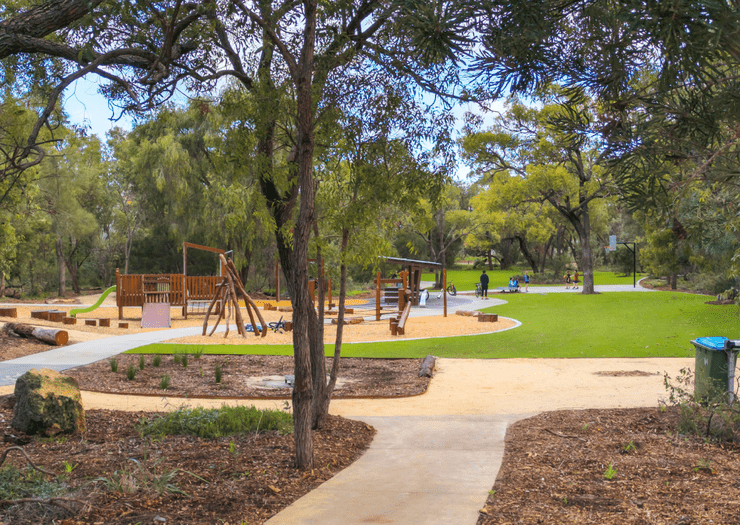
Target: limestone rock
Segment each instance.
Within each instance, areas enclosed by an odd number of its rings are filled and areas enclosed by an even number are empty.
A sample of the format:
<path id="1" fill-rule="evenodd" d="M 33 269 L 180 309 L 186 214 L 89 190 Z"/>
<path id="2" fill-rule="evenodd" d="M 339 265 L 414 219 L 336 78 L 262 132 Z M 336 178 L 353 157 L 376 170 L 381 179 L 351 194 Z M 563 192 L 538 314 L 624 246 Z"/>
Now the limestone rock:
<path id="1" fill-rule="evenodd" d="M 52 436 L 63 433 L 85 432 L 86 426 L 78 383 L 75 379 L 52 370 L 46 369 L 39 370 L 31 369 L 17 380 L 14 393 L 16 400 L 11 426 L 15 429 L 30 435 L 40 434 L 47 436 Z"/>

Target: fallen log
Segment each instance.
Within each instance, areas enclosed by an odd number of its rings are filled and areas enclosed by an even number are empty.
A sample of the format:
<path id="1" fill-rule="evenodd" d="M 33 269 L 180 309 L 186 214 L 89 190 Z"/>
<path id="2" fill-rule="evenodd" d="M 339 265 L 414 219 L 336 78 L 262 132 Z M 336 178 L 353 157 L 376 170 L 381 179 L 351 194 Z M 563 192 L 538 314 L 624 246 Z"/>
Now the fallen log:
<path id="1" fill-rule="evenodd" d="M 5 330 L 12 332 L 22 337 L 36 339 L 52 345 L 63 345 L 67 343 L 69 338 L 68 331 L 51 328 L 46 328 L 36 327 L 20 323 L 6 323 Z"/>
<path id="2" fill-rule="evenodd" d="M 419 373 L 419 377 L 425 377 L 432 378 L 436 363 L 436 357 L 429 355 L 426 356 L 421 365 Z"/>

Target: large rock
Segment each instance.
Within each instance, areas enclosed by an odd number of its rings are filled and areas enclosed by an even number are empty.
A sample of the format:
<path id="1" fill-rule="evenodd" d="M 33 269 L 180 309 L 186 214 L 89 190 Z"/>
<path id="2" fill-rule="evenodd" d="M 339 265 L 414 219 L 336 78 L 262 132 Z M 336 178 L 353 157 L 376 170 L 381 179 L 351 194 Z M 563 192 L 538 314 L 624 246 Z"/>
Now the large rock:
<path id="1" fill-rule="evenodd" d="M 40 434 L 47 436 L 52 436 L 62 433 L 68 433 L 83 432 L 86 428 L 84 415 L 78 383 L 75 379 L 61 374 L 55 371 L 47 369 L 38 370 L 32 369 L 26 373 L 17 380 L 14 393 L 16 398 L 12 423 L 12 428 L 30 435 Z"/>

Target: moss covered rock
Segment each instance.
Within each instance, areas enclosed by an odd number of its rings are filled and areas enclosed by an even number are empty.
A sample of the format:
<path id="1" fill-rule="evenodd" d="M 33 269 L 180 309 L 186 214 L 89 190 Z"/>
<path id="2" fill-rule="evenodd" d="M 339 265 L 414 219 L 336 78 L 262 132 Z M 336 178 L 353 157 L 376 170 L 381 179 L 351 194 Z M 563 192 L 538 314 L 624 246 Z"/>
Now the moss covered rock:
<path id="1" fill-rule="evenodd" d="M 52 370 L 47 369 L 37 370 L 33 369 L 27 372 L 16 381 L 15 390 L 16 403 L 14 409 L 12 428 L 30 435 L 36 435 L 53 436 L 58 434 L 67 433 L 83 432 L 86 428 L 85 420 L 78 383 L 75 379 Z"/>

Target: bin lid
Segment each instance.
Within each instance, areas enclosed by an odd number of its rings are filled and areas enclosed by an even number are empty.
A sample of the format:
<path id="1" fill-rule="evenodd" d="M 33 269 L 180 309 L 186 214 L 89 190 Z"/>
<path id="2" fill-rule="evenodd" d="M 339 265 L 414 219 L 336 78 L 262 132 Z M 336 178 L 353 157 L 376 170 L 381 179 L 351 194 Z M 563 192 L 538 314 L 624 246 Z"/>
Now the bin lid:
<path id="1" fill-rule="evenodd" d="M 725 337 L 701 337 L 696 339 L 696 342 L 709 349 L 718 350 L 724 350 L 724 341 L 729 339 Z"/>

